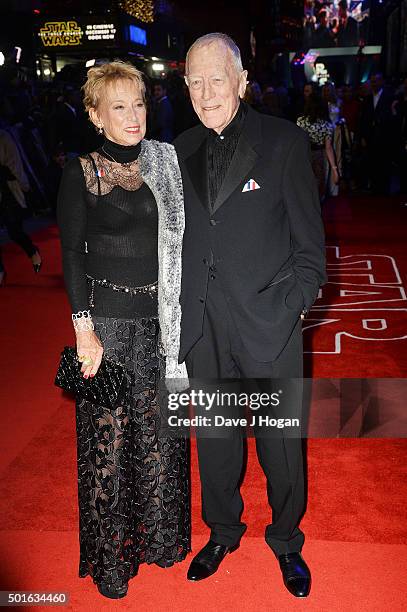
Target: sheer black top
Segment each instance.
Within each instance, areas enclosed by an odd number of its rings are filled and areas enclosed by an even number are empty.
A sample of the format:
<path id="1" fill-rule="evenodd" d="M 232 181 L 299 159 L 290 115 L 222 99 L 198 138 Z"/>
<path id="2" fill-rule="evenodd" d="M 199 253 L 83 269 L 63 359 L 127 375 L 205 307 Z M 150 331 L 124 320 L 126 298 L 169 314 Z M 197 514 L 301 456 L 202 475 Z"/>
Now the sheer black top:
<path id="1" fill-rule="evenodd" d="M 106 279 L 116 284 L 134 287 L 157 282 L 158 274 L 157 243 L 158 239 L 158 216 L 157 207 L 153 194 L 140 175 L 137 158 L 142 145 L 127 147 L 105 140 L 103 146 L 89 156 L 73 159 L 65 166 L 58 197 L 57 216 L 61 237 L 64 278 L 73 314 L 89 308 L 89 286 L 86 279 L 86 274 L 98 279 Z M 134 296 L 95 285 L 94 290 L 94 307 L 90 313 L 99 316 L 129 318 L 157 315 L 157 297 L 146 294 Z"/>

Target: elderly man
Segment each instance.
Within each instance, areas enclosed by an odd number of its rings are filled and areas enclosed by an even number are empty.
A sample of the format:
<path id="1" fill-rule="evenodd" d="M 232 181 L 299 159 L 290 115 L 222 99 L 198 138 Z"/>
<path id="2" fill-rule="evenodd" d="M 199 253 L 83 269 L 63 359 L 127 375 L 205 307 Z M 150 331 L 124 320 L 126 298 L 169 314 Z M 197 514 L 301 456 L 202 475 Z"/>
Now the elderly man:
<path id="1" fill-rule="evenodd" d="M 186 79 L 193 106 L 202 124 L 182 133 L 175 142 L 183 177 L 186 219 L 183 256 L 181 347 L 179 361 L 185 361 L 190 379 L 262 379 L 302 377 L 302 344 L 301 321 L 315 300 L 320 286 L 325 280 L 324 240 L 317 189 L 310 164 L 307 138 L 300 129 L 284 120 L 259 114 L 241 101 L 245 93 L 247 73 L 242 67 L 239 49 L 228 35 L 216 33 L 200 37 L 187 52 Z M 309 592 L 311 579 L 309 570 L 300 553 L 305 538 L 298 525 L 304 506 L 304 485 L 301 438 L 256 436 L 257 454 L 267 479 L 269 502 L 273 511 L 273 521 L 266 529 L 266 540 L 279 561 L 286 587 L 294 596 L 305 597 Z M 188 572 L 188 580 L 202 580 L 215 573 L 226 554 L 235 550 L 246 527 L 240 520 L 243 504 L 239 489 L 243 460 L 243 442 L 240 429 L 223 438 L 202 435 L 197 438 L 202 493 L 203 517 L 211 530 L 210 540 L 193 560 Z"/>

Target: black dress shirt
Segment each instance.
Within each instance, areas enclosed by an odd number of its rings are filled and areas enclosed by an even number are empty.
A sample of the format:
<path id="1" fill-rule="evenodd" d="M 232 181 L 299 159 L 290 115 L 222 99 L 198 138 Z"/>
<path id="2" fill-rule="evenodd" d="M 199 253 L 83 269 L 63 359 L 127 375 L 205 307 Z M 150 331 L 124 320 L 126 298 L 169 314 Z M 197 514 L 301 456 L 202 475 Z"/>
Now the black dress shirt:
<path id="1" fill-rule="evenodd" d="M 208 190 L 211 208 L 212 208 L 231 162 L 237 146 L 247 112 L 245 107 L 240 101 L 240 105 L 235 116 L 222 132 L 219 134 L 213 129 L 208 130 L 207 144 L 208 166 Z"/>

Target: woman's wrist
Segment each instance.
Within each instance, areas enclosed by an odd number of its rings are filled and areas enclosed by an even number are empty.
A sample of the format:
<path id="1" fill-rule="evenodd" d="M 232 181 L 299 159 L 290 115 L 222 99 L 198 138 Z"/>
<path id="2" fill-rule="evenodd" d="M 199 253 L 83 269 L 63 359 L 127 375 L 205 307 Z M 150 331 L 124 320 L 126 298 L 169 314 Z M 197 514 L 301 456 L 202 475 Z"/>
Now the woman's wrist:
<path id="1" fill-rule="evenodd" d="M 72 319 L 73 325 L 75 332 L 92 331 L 94 330 L 94 326 L 90 312 L 90 310 L 83 310 L 85 311 L 80 311 L 72 314 Z"/>

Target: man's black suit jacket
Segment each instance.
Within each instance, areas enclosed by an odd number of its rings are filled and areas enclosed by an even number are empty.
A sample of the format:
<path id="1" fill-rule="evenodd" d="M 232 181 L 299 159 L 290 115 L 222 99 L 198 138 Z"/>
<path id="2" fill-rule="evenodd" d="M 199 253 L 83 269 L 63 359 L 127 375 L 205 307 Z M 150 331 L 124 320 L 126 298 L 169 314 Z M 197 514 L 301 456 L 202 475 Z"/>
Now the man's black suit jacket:
<path id="1" fill-rule="evenodd" d="M 365 139 L 369 145 L 384 149 L 377 152 L 380 155 L 389 155 L 389 150 L 384 150 L 392 144 L 395 136 L 396 125 L 396 119 L 392 112 L 391 108 L 394 98 L 388 92 L 384 90 L 379 99 L 375 109 L 373 95 L 367 96 L 362 106 L 361 117 L 361 134 Z"/>
<path id="2" fill-rule="evenodd" d="M 263 115 L 249 107 L 237 148 L 212 210 L 209 209 L 206 147 L 207 129 L 201 124 L 181 134 L 174 143 L 177 152 L 183 179 L 186 221 L 183 248 L 183 271 L 181 297 L 182 313 L 180 363 L 202 334 L 203 320 L 208 283 L 212 274 L 222 287 L 245 346 L 254 359 L 263 362 L 275 360 L 284 348 L 298 321 L 302 310 L 310 308 L 317 296 L 319 287 L 326 281 L 324 235 L 316 183 L 310 164 L 308 139 L 303 131 L 287 121 Z M 252 191 L 243 188 L 252 178 L 261 187 Z"/>

